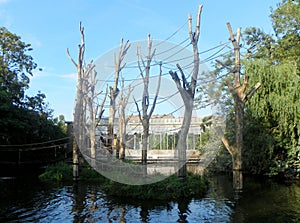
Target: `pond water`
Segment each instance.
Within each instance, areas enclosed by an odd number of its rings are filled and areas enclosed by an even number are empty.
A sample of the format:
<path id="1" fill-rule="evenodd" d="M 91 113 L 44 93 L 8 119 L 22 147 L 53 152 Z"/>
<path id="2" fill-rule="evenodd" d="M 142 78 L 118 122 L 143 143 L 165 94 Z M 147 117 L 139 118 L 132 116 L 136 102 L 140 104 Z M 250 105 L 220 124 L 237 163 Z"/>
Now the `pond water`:
<path id="1" fill-rule="evenodd" d="M 126 200 L 108 197 L 100 190 L 98 183 L 56 184 L 49 185 L 41 182 L 35 177 L 0 178 L 0 222 L 118 222 L 242 222 L 273 222 L 300 222 L 300 185 L 296 183 L 290 184 L 280 184 L 270 180 L 265 180 L 249 178 L 245 177 L 245 188 L 239 200 L 234 199 L 231 187 L 231 178 L 227 175 L 219 175 L 211 178 L 211 186 L 207 196 L 202 199 L 196 199 L 167 202 Z"/>

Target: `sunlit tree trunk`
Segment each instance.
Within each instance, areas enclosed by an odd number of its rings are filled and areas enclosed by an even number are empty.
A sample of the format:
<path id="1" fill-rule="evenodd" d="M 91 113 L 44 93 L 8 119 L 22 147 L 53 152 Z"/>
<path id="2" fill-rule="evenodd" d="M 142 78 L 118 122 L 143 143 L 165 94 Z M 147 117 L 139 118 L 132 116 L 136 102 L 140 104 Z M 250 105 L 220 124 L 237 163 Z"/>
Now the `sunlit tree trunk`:
<path id="1" fill-rule="evenodd" d="M 134 99 L 137 109 L 139 116 L 139 118 L 141 122 L 143 127 L 142 140 L 142 158 L 143 172 L 143 176 L 147 176 L 147 150 L 148 144 L 150 119 L 155 108 L 159 92 L 161 80 L 162 71 L 161 64 L 160 65 L 160 70 L 157 87 L 153 102 L 149 112 L 148 111 L 150 105 L 149 90 L 149 84 L 150 72 L 151 62 L 155 54 L 155 50 L 152 51 L 152 40 L 149 34 L 148 39 L 148 50 L 147 61 L 144 61 L 140 48 L 139 47 L 137 51 L 138 59 L 138 65 L 143 82 L 144 88 L 142 96 L 142 108 L 140 109 L 138 104 L 136 100 Z M 141 63 L 143 64 L 143 68 L 142 69 Z"/>
<path id="2" fill-rule="evenodd" d="M 109 99 L 110 97 L 109 116 L 108 128 L 109 142 L 109 149 L 112 154 L 113 149 L 115 149 L 114 146 L 114 140 L 115 136 L 114 131 L 114 125 L 116 109 L 116 99 L 119 93 L 118 85 L 119 81 L 120 71 L 124 68 L 126 64 L 122 64 L 124 58 L 130 46 L 129 41 L 126 42 L 124 46 L 123 41 L 123 39 L 121 39 L 120 44 L 118 55 L 118 59 L 115 54 L 114 56 L 115 72 L 114 83 L 112 87 L 110 87 L 110 92 Z M 116 151 L 116 157 L 119 158 L 119 151 Z M 118 150 L 118 146 L 116 149 Z"/>
<path id="3" fill-rule="evenodd" d="M 177 72 L 169 71 L 170 74 L 175 83 L 184 103 L 184 116 L 179 135 L 178 143 L 177 144 L 176 149 L 178 152 L 179 165 L 180 167 L 178 172 L 178 176 L 183 179 L 186 178 L 187 172 L 186 162 L 186 158 L 187 138 L 191 122 L 195 93 L 199 70 L 199 62 L 198 43 L 200 31 L 200 18 L 202 10 L 202 5 L 199 5 L 197 17 L 196 26 L 195 32 L 193 32 L 192 27 L 192 18 L 190 14 L 188 18 L 189 30 L 189 34 L 191 42 L 193 47 L 193 51 L 194 67 L 190 82 L 188 82 L 184 73 L 179 64 L 176 65 L 181 75 L 181 79 L 178 77 Z"/>
<path id="4" fill-rule="evenodd" d="M 244 107 L 247 100 L 251 98 L 255 91 L 259 88 L 261 84 L 257 83 L 248 93 L 245 93 L 248 85 L 249 76 L 244 75 L 244 80 L 242 84 L 240 78 L 241 74 L 240 53 L 240 43 L 241 29 L 238 27 L 236 37 L 234 37 L 230 23 L 227 23 L 227 26 L 234 49 L 235 61 L 235 66 L 233 72 L 234 76 L 233 80 L 233 84 L 229 81 L 227 81 L 227 85 L 230 91 L 234 101 L 235 121 L 235 145 L 230 145 L 227 139 L 222 135 L 222 141 L 230 154 L 231 154 L 233 166 L 233 187 L 236 192 L 242 191 L 243 187 L 242 160 L 243 140 Z"/>
<path id="5" fill-rule="evenodd" d="M 126 115 L 125 111 L 128 101 L 129 98 L 131 94 L 132 90 L 131 86 L 128 87 L 127 94 L 125 94 L 124 78 L 122 81 L 122 86 L 120 95 L 119 106 L 119 146 L 118 144 L 120 155 L 120 159 L 124 160 L 125 159 L 126 141 L 126 126 L 130 118 L 131 117 L 126 117 Z"/>
<path id="6" fill-rule="evenodd" d="M 81 43 L 79 46 L 78 60 L 77 64 L 70 55 L 68 48 L 67 50 L 67 54 L 69 58 L 74 65 L 77 69 L 77 88 L 76 101 L 74 113 L 74 131 L 77 140 L 77 144 L 80 148 L 85 150 L 88 146 L 86 142 L 86 137 L 89 136 L 90 156 L 91 160 L 95 163 L 96 155 L 96 129 L 99 123 L 104 110 L 103 108 L 107 93 L 107 91 L 101 105 L 98 104 L 97 98 L 102 92 L 97 93 L 95 90 L 97 81 L 96 80 L 97 73 L 94 71 L 95 65 L 91 62 L 85 66 L 84 63 L 85 41 L 84 36 L 84 29 L 80 24 Z M 78 154 L 74 154 L 73 157 L 77 157 L 73 162 L 77 162 L 77 163 L 74 167 L 74 173 L 78 168 Z"/>

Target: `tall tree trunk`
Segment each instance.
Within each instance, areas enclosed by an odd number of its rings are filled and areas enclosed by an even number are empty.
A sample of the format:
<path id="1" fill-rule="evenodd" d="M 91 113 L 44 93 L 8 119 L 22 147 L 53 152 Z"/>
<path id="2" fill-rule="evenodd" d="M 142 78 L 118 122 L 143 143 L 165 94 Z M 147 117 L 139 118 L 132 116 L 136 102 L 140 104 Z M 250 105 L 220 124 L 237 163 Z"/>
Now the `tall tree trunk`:
<path id="1" fill-rule="evenodd" d="M 177 144 L 178 156 L 179 164 L 178 162 L 179 167 L 178 174 L 179 177 L 184 179 L 186 177 L 187 173 L 186 159 L 187 138 L 191 121 L 193 106 L 193 100 L 190 100 L 189 104 L 186 108 L 184 113 L 184 117 L 183 121 L 179 135 L 178 143 Z"/>
<path id="2" fill-rule="evenodd" d="M 81 22 L 80 24 L 79 30 L 80 32 L 81 40 L 81 44 L 78 45 L 79 50 L 78 55 L 78 59 L 77 64 L 75 61 L 70 55 L 68 48 L 66 50 L 68 56 L 71 61 L 76 68 L 77 70 L 77 81 L 76 102 L 74 112 L 74 126 L 73 124 L 74 134 L 75 138 L 73 148 L 73 177 L 75 181 L 77 180 L 78 176 L 78 159 L 79 151 L 78 147 L 82 142 L 82 130 L 85 131 L 81 128 L 77 128 L 81 125 L 82 121 L 83 113 L 82 106 L 83 108 L 83 95 L 82 91 L 83 85 L 83 71 L 82 67 L 83 63 L 85 47 L 84 33 L 84 29 L 81 25 Z"/>
<path id="3" fill-rule="evenodd" d="M 142 97 L 142 108 L 140 109 L 138 104 L 136 100 L 134 99 L 135 104 L 138 112 L 140 121 L 143 127 L 142 142 L 142 157 L 143 173 L 143 177 L 146 177 L 147 173 L 147 152 L 149 133 L 149 128 L 150 120 L 155 108 L 160 88 L 161 79 L 162 73 L 162 65 L 160 62 L 160 68 L 157 86 L 155 96 L 152 103 L 152 106 L 150 107 L 149 88 L 150 69 L 152 60 L 155 54 L 155 48 L 152 52 L 152 40 L 149 34 L 148 36 L 148 51 L 147 58 L 146 62 L 142 57 L 141 49 L 139 48 L 137 49 L 138 61 L 138 67 L 143 81 L 144 87 Z M 148 112 L 149 106 L 151 110 Z M 144 67 L 141 67 L 141 62 Z"/>
<path id="4" fill-rule="evenodd" d="M 243 83 L 241 83 L 240 76 L 241 76 L 240 53 L 240 44 L 241 28 L 238 27 L 236 37 L 234 37 L 230 23 L 227 23 L 227 27 L 230 35 L 230 39 L 232 43 L 234 48 L 235 62 L 235 66 L 233 72 L 234 77 L 233 80 L 233 84 L 229 81 L 227 81 L 227 85 L 230 91 L 234 101 L 235 119 L 235 144 L 230 146 L 228 139 L 222 136 L 222 141 L 230 154 L 231 154 L 233 166 L 233 187 L 236 192 L 242 191 L 243 187 L 242 159 L 243 143 L 243 139 L 244 107 L 247 100 L 249 100 L 254 93 L 262 84 L 258 83 L 247 93 L 245 93 L 248 86 L 249 75 L 244 75 Z M 218 61 L 220 63 L 225 67 L 225 65 Z"/>
<path id="5" fill-rule="evenodd" d="M 149 120 L 144 120 L 143 127 L 142 144 L 142 159 L 143 173 L 143 177 L 147 176 L 147 151 L 148 145 L 149 129 Z"/>
<path id="6" fill-rule="evenodd" d="M 113 125 L 114 121 L 114 117 L 112 116 L 114 116 L 112 106 L 110 106 L 110 113 L 108 123 L 108 141 L 107 139 L 108 144 L 108 148 L 107 148 L 110 153 L 113 154 L 113 150 L 114 134 L 114 123 Z"/>
<path id="7" fill-rule="evenodd" d="M 238 98 L 236 98 L 234 104 L 236 114 L 235 115 L 236 135 L 236 146 L 233 152 L 232 160 L 233 166 L 233 181 L 234 189 L 237 191 L 241 191 L 243 187 L 243 183 L 242 164 L 242 160 L 243 140 L 243 131 L 244 113 L 243 115 L 244 109 L 244 102 L 242 101 Z"/>
<path id="8" fill-rule="evenodd" d="M 192 17 L 190 14 L 188 18 L 189 32 L 190 39 L 193 47 L 193 67 L 194 65 L 193 72 L 190 82 L 188 82 L 184 73 L 179 64 L 177 64 L 177 68 L 181 74 L 181 79 L 178 77 L 177 72 L 169 71 L 170 74 L 175 83 L 178 90 L 181 96 L 185 106 L 184 117 L 179 135 L 178 143 L 177 144 L 176 149 L 178 152 L 179 163 L 179 167 L 178 176 L 183 179 L 186 178 L 187 173 L 186 166 L 186 160 L 187 138 L 191 122 L 192 113 L 196 87 L 198 77 L 199 69 L 199 62 L 198 43 L 200 31 L 200 18 L 202 10 L 202 5 L 199 5 L 196 24 L 195 32 L 193 32 L 192 25 Z"/>
<path id="9" fill-rule="evenodd" d="M 120 158 L 119 157 L 118 145 L 116 148 L 115 147 L 114 139 L 116 139 L 116 137 L 114 133 L 114 125 L 116 109 L 116 99 L 119 93 L 118 85 L 119 81 L 120 71 L 124 68 L 126 64 L 122 64 L 124 58 L 130 46 L 129 41 L 127 41 L 124 46 L 123 43 L 123 39 L 121 39 L 120 44 L 118 55 L 118 59 L 115 54 L 114 56 L 115 72 L 114 82 L 113 87 L 110 87 L 110 97 L 109 118 L 108 125 L 109 147 L 109 151 L 112 153 L 114 149 L 116 149 L 116 158 Z"/>
<path id="10" fill-rule="evenodd" d="M 118 144 L 120 151 L 120 159 L 123 160 L 125 159 L 126 141 L 126 126 L 130 118 L 131 117 L 126 117 L 125 110 L 126 107 L 128 103 L 129 98 L 133 89 L 132 89 L 130 85 L 128 86 L 128 90 L 126 95 L 125 92 L 124 79 L 122 79 L 122 86 L 120 94 L 120 99 L 118 104 L 119 110 L 118 108 L 119 116 L 119 146 Z"/>
<path id="11" fill-rule="evenodd" d="M 101 105 L 98 104 L 98 97 L 102 92 L 99 93 L 95 92 L 97 80 L 96 79 L 97 74 L 95 70 L 94 71 L 95 65 L 91 62 L 85 66 L 84 63 L 85 41 L 84 38 L 84 29 L 80 24 L 81 45 L 80 43 L 79 48 L 78 62 L 76 63 L 70 55 L 67 48 L 67 54 L 69 58 L 74 65 L 77 69 L 77 82 L 78 80 L 77 89 L 76 102 L 75 106 L 74 117 L 74 131 L 76 135 L 77 142 L 78 148 L 85 149 L 90 147 L 90 152 L 91 164 L 94 168 L 96 157 L 96 129 L 103 113 L 104 109 L 103 109 L 107 94 L 107 90 Z M 86 114 L 88 109 L 88 115 Z M 88 141 L 87 136 L 89 136 Z"/>

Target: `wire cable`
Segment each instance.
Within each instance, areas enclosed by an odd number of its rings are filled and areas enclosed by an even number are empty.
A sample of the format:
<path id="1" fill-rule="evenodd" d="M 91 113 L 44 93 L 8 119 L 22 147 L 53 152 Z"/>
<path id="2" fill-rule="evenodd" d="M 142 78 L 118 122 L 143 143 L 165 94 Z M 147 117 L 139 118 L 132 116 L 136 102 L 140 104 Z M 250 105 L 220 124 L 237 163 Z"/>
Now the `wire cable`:
<path id="1" fill-rule="evenodd" d="M 177 34 L 178 33 L 185 27 L 188 22 L 187 20 L 183 25 L 178 28 L 177 30 L 164 40 L 153 46 L 156 47 L 167 41 Z"/>
<path id="2" fill-rule="evenodd" d="M 0 147 L 20 147 L 33 146 L 46 144 L 60 141 L 68 139 L 70 139 L 70 137 L 64 137 L 64 138 L 52 140 L 43 142 L 36 143 L 26 144 L 9 145 L 0 145 Z"/>

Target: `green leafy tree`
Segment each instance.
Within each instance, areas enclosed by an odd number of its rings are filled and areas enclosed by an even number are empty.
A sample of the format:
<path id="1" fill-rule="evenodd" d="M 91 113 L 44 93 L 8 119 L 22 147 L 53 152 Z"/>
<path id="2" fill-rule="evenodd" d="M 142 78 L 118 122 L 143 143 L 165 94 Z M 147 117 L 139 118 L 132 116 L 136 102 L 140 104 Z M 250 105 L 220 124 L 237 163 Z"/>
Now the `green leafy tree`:
<path id="1" fill-rule="evenodd" d="M 271 9 L 271 19 L 273 26 L 274 34 L 268 34 L 264 33 L 261 29 L 252 27 L 251 28 L 247 28 L 244 34 L 248 54 L 247 55 L 247 59 L 262 59 L 271 61 L 274 64 L 279 64 L 287 62 L 294 61 L 299 66 L 300 62 L 300 12 L 300 0 L 282 0 L 282 2 L 278 4 L 276 9 Z M 299 73 L 299 68 L 298 69 L 298 75 Z"/>
<path id="2" fill-rule="evenodd" d="M 300 172 L 300 147 L 299 104 L 300 94 L 299 90 L 300 66 L 300 15 L 299 0 L 284 0 L 276 6 L 278 7 L 271 10 L 271 21 L 275 32 L 271 34 L 264 33 L 261 29 L 253 27 L 247 28 L 243 34 L 243 47 L 242 73 L 249 74 L 250 78 L 249 83 L 250 86 L 258 82 L 262 83 L 261 89 L 254 94 L 252 99 L 247 102 L 245 111 L 244 128 L 243 169 L 247 172 L 257 174 L 268 173 L 272 173 L 276 174 L 280 171 L 289 171 Z M 230 142 L 234 142 L 235 138 L 234 117 L 234 113 L 231 100 L 227 100 L 225 108 L 227 112 L 227 128 L 225 134 Z M 223 67 L 232 68 L 231 54 L 222 61 L 222 67 L 218 66 L 215 71 L 219 76 L 224 75 Z"/>
<path id="3" fill-rule="evenodd" d="M 21 106 L 23 103 L 25 95 L 25 91 L 29 86 L 29 76 L 32 75 L 32 71 L 37 67 L 37 65 L 33 60 L 33 59 L 30 55 L 26 54 L 32 50 L 29 44 L 22 42 L 20 37 L 10 32 L 4 27 L 0 27 L 0 102 L 2 106 L 10 104 Z"/>
<path id="4" fill-rule="evenodd" d="M 276 38 L 276 43 L 274 46 L 274 59 L 279 62 L 283 62 L 296 61 L 299 67 L 300 63 L 300 12 L 300 0 L 283 0 L 276 9 L 272 10 L 271 18 Z"/>
<path id="5" fill-rule="evenodd" d="M 265 140 L 263 144 L 265 147 L 260 148 L 261 153 L 265 152 L 264 150 L 268 148 L 272 155 L 274 167 L 300 169 L 299 161 L 300 153 L 300 138 L 300 122 L 299 107 L 300 96 L 299 92 L 300 78 L 297 72 L 297 65 L 293 62 L 288 62 L 278 65 L 270 64 L 263 61 L 259 60 L 257 61 L 249 62 L 246 67 L 247 71 L 252 73 L 252 81 L 260 80 L 264 84 L 262 89 L 254 96 L 253 100 L 249 103 L 248 110 L 249 114 L 251 112 L 255 120 L 259 120 L 261 125 L 267 130 L 269 136 Z M 269 137 L 273 142 L 273 146 L 271 147 L 266 146 Z M 258 138 L 257 132 L 253 132 L 252 138 Z"/>
<path id="6" fill-rule="evenodd" d="M 245 68 L 246 72 L 251 74 L 250 84 L 260 80 L 264 87 L 254 97 L 249 104 L 247 112 L 249 116 L 247 133 L 248 137 L 246 147 L 250 147 L 248 150 L 248 161 L 257 154 L 266 154 L 264 165 L 260 170 L 277 172 L 283 170 L 300 171 L 300 119 L 299 106 L 300 94 L 299 90 L 300 78 L 300 9 L 299 0 L 283 0 L 276 8 L 271 10 L 271 18 L 274 30 L 274 35 L 267 34 L 256 28 L 248 28 L 244 34 L 247 51 L 246 53 Z M 252 123 L 257 122 L 262 128 L 253 132 L 254 129 Z M 256 142 L 261 141 L 261 146 L 255 145 L 254 137 Z M 254 162 L 248 165 L 258 165 L 259 158 L 256 163 Z M 263 140 L 258 140 L 261 136 L 265 136 Z M 256 132 L 261 132 L 260 136 Z M 261 172 L 257 170 L 253 172 Z"/>
<path id="7" fill-rule="evenodd" d="M 28 53 L 32 50 L 29 44 L 22 42 L 20 37 L 10 32 L 5 27 L 0 27 L 0 144 L 22 144 L 47 141 L 65 136 L 65 132 L 62 129 L 62 120 L 56 123 L 52 118 L 52 110 L 50 109 L 45 101 L 46 95 L 40 92 L 34 96 L 29 96 L 24 93 L 29 87 L 29 77 L 33 75 L 33 70 L 37 68 L 37 64 L 33 60 L 33 59 Z"/>

